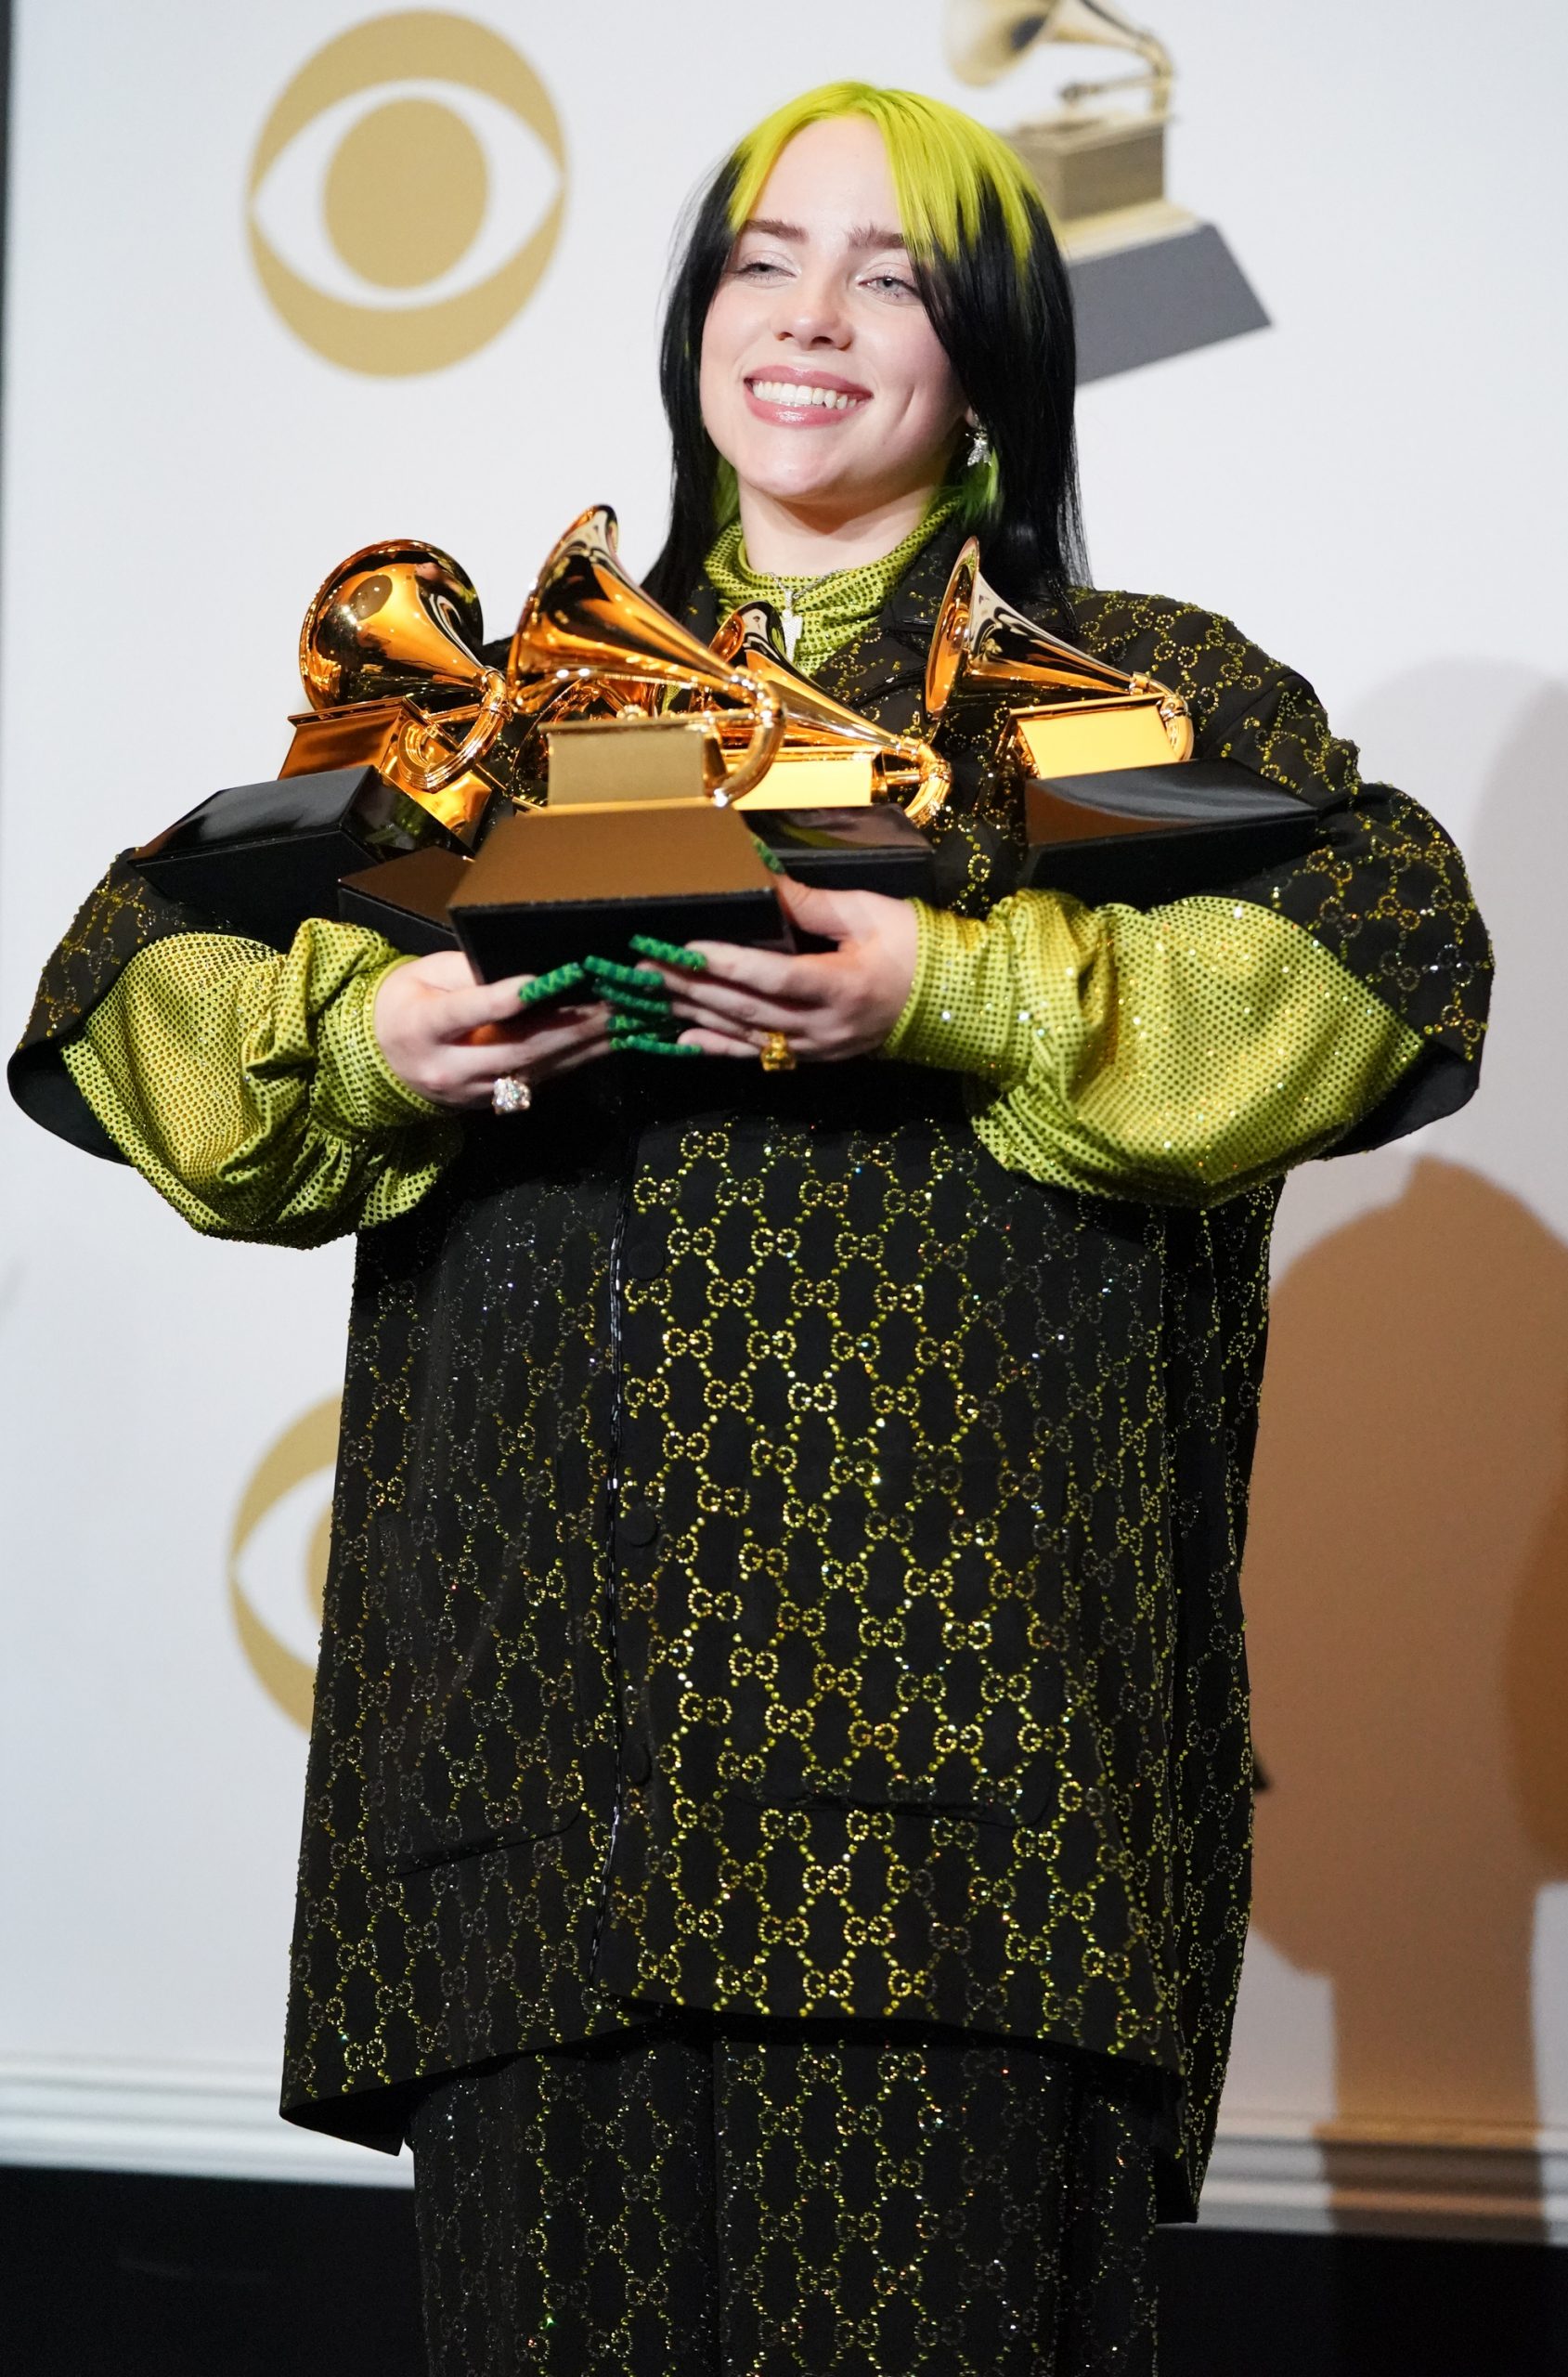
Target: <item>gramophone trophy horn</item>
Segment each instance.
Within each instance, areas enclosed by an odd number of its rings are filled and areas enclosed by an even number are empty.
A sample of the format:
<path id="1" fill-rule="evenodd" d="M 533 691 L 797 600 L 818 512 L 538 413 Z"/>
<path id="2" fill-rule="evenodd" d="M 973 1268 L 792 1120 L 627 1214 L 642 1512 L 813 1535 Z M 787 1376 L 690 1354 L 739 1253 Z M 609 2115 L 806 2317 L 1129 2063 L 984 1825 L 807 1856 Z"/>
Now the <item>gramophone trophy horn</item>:
<path id="1" fill-rule="evenodd" d="M 517 707 L 543 710 L 560 695 L 599 690 L 622 715 L 589 723 L 545 727 L 551 735 L 553 799 L 561 737 L 583 738 L 565 745 L 577 767 L 603 777 L 603 799 L 614 799 L 616 780 L 630 790 L 639 773 L 628 733 L 653 734 L 665 724 L 689 738 L 699 729 L 692 718 L 647 718 L 623 697 L 641 688 L 711 703 L 732 702 L 749 722 L 745 744 L 734 765 L 706 788 L 721 807 L 741 799 L 767 773 L 784 735 L 784 717 L 775 694 L 749 671 L 728 665 L 654 600 L 625 570 L 617 558 L 616 514 L 605 505 L 584 512 L 553 548 L 524 605 L 509 653 L 507 676 Z"/>
<path id="2" fill-rule="evenodd" d="M 305 615 L 300 635 L 300 671 L 310 703 L 319 713 L 347 705 L 412 694 L 458 700 L 469 697 L 485 672 L 476 649 L 483 641 L 483 618 L 477 591 L 453 558 L 430 544 L 399 540 L 365 547 L 339 565 L 320 586 Z"/>
<path id="3" fill-rule="evenodd" d="M 1183 697 L 1148 676 L 1126 673 L 1063 642 L 1004 602 L 979 574 L 978 540 L 970 539 L 958 556 L 942 601 L 927 657 L 925 692 L 926 714 L 939 721 L 952 702 L 985 697 L 1003 706 L 1005 716 L 997 755 L 1031 776 L 1064 776 L 1112 769 L 1169 764 L 1189 759 L 1193 746 L 1192 720 Z"/>
<path id="4" fill-rule="evenodd" d="M 1139 27 L 1108 0 L 950 0 L 946 48 L 950 65 L 960 81 L 982 85 L 1002 79 L 1037 43 L 1076 44 L 1127 50 L 1144 59 L 1152 111 L 1162 116 L 1167 111 L 1173 68 L 1169 54 L 1154 33 Z M 1075 85 L 1063 94 L 1069 105 L 1109 90 L 1129 87 L 1125 83 Z"/>
<path id="5" fill-rule="evenodd" d="M 477 591 L 457 563 L 434 546 L 410 540 L 392 540 L 359 550 L 325 578 L 305 614 L 300 635 L 300 675 L 312 710 L 295 721 L 295 738 L 281 773 L 289 776 L 363 761 L 465 841 L 472 838 L 488 799 L 505 775 L 484 768 L 512 712 L 506 679 L 478 657 L 484 625 Z"/>
<path id="6" fill-rule="evenodd" d="M 759 602 L 742 606 L 724 620 L 713 640 L 713 649 L 722 660 L 744 669 L 771 690 L 783 710 L 786 732 L 766 795 L 771 805 L 789 807 L 851 805 L 856 799 L 896 799 L 914 825 L 927 825 L 941 810 L 951 787 L 951 768 L 926 742 L 890 733 L 824 692 L 778 651 L 779 619 L 771 605 Z M 847 793 L 836 781 L 843 760 L 863 761 L 865 791 Z M 732 732 L 721 712 L 715 721 L 722 741 Z M 758 805 L 760 796 L 753 794 L 747 805 Z"/>

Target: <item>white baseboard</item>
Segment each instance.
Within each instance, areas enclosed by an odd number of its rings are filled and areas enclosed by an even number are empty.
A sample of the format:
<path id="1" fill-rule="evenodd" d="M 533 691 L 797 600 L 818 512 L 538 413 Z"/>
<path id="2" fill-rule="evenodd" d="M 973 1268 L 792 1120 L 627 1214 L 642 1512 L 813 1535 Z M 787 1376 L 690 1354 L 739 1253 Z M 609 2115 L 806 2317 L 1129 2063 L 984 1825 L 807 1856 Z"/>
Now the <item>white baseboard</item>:
<path id="1" fill-rule="evenodd" d="M 0 2163 L 85 2168 L 201 2176 L 408 2187 L 412 2184 L 411 2162 L 301 2130 L 279 2117 L 279 2073 L 266 2068 L 169 2066 L 16 2057 L 0 2059 Z"/>
<path id="2" fill-rule="evenodd" d="M 1202 2225 L 1214 2228 L 1536 2241 L 1568 2245 L 1568 2134 L 1472 2129 L 1322 2131 L 1302 2119 L 1232 2116 L 1221 2128 L 1203 2200 Z M 299 2130 L 279 2119 L 277 2072 L 264 2068 L 165 2066 L 16 2057 L 0 2059 L 0 2163 L 204 2176 L 405 2187 L 411 2183 L 411 2160 L 382 2155 Z"/>
<path id="3" fill-rule="evenodd" d="M 1478 2126 L 1332 2128 L 1287 2118 L 1233 2118 L 1221 2124 L 1202 2199 L 1201 2226 L 1255 2229 L 1441 2237 L 1488 2241 L 1523 2241 L 1568 2245 L 1568 2133 L 1484 2129 Z"/>

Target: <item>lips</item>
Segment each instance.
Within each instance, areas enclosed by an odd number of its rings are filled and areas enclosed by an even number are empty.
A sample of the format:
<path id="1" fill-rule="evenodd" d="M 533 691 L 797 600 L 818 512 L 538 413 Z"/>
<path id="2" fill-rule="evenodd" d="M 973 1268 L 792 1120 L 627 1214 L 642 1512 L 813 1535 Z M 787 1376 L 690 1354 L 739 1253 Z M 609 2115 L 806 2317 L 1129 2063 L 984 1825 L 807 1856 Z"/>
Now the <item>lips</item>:
<path id="1" fill-rule="evenodd" d="M 824 427 L 845 419 L 870 400 L 870 390 L 828 373 L 806 373 L 775 369 L 748 375 L 744 383 L 749 408 L 758 417 L 788 426 Z"/>

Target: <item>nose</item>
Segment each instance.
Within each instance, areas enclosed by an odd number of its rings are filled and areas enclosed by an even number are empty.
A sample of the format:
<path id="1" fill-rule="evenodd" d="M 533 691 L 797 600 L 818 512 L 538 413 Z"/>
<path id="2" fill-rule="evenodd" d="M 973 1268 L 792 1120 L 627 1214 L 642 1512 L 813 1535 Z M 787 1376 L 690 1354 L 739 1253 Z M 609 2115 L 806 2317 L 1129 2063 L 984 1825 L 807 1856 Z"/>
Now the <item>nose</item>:
<path id="1" fill-rule="evenodd" d="M 807 271 L 782 289 L 774 334 L 803 349 L 840 350 L 849 344 L 852 331 L 841 287 L 835 276 L 826 270 Z"/>

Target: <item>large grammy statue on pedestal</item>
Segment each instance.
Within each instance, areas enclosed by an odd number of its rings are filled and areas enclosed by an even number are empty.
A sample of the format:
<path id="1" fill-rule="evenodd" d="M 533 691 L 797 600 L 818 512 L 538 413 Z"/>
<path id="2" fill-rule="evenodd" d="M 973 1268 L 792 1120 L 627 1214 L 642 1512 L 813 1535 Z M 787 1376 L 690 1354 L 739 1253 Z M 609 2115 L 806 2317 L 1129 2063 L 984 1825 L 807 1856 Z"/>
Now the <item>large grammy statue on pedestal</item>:
<path id="1" fill-rule="evenodd" d="M 1267 326 L 1268 318 L 1219 231 L 1166 198 L 1165 139 L 1175 72 L 1171 56 L 1156 34 L 1133 22 L 1112 0 L 948 0 L 947 45 L 951 69 L 965 83 L 988 85 L 1012 71 L 1029 52 L 1043 45 L 1088 45 L 1119 51 L 1138 60 L 1136 71 L 1065 85 L 1056 112 L 1017 126 L 1005 135 L 1041 188 L 1069 265 L 1078 318 L 1080 381 L 1088 382 Z"/>

